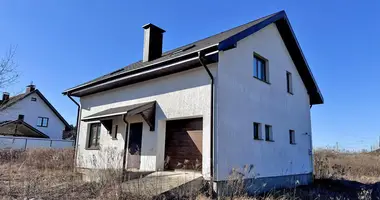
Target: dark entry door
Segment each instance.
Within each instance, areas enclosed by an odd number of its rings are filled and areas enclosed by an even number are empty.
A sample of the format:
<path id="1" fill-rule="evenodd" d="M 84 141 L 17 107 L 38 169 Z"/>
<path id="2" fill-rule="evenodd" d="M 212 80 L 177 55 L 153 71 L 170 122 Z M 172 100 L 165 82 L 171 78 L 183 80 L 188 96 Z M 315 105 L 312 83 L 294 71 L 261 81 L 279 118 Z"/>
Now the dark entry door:
<path id="1" fill-rule="evenodd" d="M 167 121 L 166 126 L 165 158 L 165 169 L 182 169 L 201 170 L 202 164 L 202 118 L 197 118 L 195 119 L 190 119 Z"/>
<path id="2" fill-rule="evenodd" d="M 142 133 L 143 123 L 131 123 L 130 126 L 129 140 L 128 147 L 128 157 L 127 168 L 131 168 L 138 169 L 140 168 L 141 146 L 142 140 Z"/>

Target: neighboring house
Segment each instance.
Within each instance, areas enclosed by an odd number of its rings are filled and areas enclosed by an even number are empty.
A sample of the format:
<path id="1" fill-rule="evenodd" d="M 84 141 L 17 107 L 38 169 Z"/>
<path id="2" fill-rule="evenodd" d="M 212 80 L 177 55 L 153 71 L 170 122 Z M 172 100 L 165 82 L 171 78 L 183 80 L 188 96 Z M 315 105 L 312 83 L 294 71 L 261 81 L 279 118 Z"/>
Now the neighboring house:
<path id="1" fill-rule="evenodd" d="M 69 130 L 70 126 L 66 121 L 34 85 L 28 85 L 24 93 L 14 96 L 9 96 L 10 93 L 4 92 L 1 100 L 0 101 L 0 135 L 44 138 L 57 139 L 62 139 L 63 132 Z"/>
<path id="2" fill-rule="evenodd" d="M 323 98 L 305 59 L 284 11 L 282 11 L 167 52 L 162 53 L 163 34 L 165 31 L 152 24 L 144 25 L 144 48 L 142 60 L 96 79 L 64 91 L 70 97 L 80 97 L 80 104 L 77 143 L 77 166 L 84 168 L 125 168 L 129 170 L 149 171 L 181 169 L 199 169 L 206 180 L 212 179 L 219 188 L 225 184 L 234 169 L 243 175 L 246 180 L 259 180 L 260 187 L 285 186 L 293 187 L 297 179 L 300 185 L 312 182 L 313 165 L 310 109 L 312 105 L 323 104 Z M 123 154 L 123 149 L 128 149 L 128 155 Z"/>

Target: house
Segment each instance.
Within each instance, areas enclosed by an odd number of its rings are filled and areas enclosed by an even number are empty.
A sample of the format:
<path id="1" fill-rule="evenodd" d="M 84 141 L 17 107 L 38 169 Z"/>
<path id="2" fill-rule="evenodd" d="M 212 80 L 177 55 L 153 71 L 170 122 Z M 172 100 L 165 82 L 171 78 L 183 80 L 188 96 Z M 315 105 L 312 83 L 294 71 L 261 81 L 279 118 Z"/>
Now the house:
<path id="1" fill-rule="evenodd" d="M 110 167 L 141 171 L 152 171 L 185 169 L 200 170 L 205 180 L 214 180 L 216 188 L 223 188 L 233 172 L 237 172 L 242 175 L 246 182 L 271 189 L 270 187 L 294 186 L 296 179 L 298 184 L 306 184 L 311 182 L 313 169 L 311 121 L 310 110 L 313 105 L 322 104 L 324 100 L 295 36 L 285 12 L 281 11 L 184 46 L 162 53 L 164 30 L 152 24 L 144 25 L 144 44 L 142 60 L 118 70 L 62 92 L 71 98 L 80 97 L 79 111 L 77 147 L 77 166 L 83 168 L 106 168 Z"/>
<path id="2" fill-rule="evenodd" d="M 47 138 L 59 140 L 62 139 L 63 131 L 66 131 L 70 129 L 69 125 L 66 121 L 36 87 L 37 86 L 31 84 L 27 86 L 25 92 L 15 96 L 10 96 L 8 92 L 3 92 L 2 98 L 0 101 L 0 135 L 5 136 L 43 138 Z"/>

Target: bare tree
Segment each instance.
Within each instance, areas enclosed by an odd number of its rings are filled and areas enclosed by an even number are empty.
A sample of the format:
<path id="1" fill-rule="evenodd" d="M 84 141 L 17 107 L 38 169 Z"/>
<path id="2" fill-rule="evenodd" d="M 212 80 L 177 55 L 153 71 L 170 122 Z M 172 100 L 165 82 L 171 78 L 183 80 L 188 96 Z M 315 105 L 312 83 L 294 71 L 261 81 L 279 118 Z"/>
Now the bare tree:
<path id="1" fill-rule="evenodd" d="M 4 57 L 0 58 L 0 88 L 3 88 L 12 84 L 18 79 L 19 75 L 19 74 L 17 71 L 17 65 L 14 60 L 14 58 L 16 51 L 16 47 L 12 45 L 6 53 Z"/>

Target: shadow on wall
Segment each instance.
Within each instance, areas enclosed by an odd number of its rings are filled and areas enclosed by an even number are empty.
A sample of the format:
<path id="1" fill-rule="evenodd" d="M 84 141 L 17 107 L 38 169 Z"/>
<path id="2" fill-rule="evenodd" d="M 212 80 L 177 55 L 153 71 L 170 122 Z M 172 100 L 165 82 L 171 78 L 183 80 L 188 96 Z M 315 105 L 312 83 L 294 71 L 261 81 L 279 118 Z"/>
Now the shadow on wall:
<path id="1" fill-rule="evenodd" d="M 208 85 L 210 84 L 208 75 L 203 71 L 198 68 L 167 76 L 135 84 L 124 87 L 118 88 L 101 93 L 94 94 L 83 98 L 85 101 L 84 109 L 88 110 L 92 107 L 114 103 L 133 100 L 153 96 L 160 95 L 169 93 L 193 88 Z M 94 95 L 97 98 L 91 99 Z"/>

